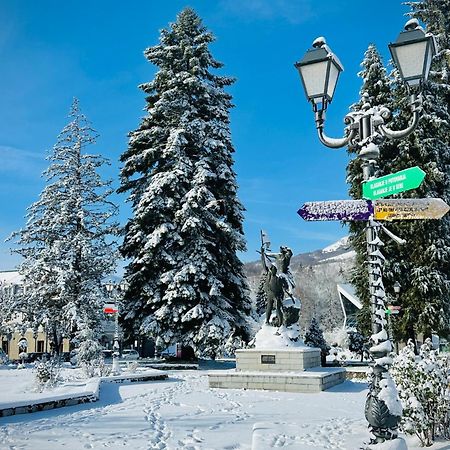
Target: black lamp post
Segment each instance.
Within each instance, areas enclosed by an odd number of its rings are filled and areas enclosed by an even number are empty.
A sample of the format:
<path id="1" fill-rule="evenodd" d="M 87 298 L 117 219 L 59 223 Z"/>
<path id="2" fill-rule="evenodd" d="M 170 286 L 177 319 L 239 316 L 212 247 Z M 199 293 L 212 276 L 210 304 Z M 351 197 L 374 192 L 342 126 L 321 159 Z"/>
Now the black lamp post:
<path id="1" fill-rule="evenodd" d="M 379 155 L 378 143 L 383 139 L 401 139 L 411 134 L 418 125 L 421 109 L 420 90 L 428 75 L 432 59 L 436 51 L 433 36 L 424 32 L 416 19 L 407 22 L 405 29 L 400 35 L 396 42 L 389 46 L 404 82 L 411 91 L 410 102 L 412 119 L 408 127 L 402 130 L 391 130 L 384 123 L 392 116 L 386 106 L 371 106 L 367 101 L 360 111 L 349 113 L 345 119 L 345 136 L 338 139 L 327 137 L 324 132 L 325 111 L 332 100 L 339 74 L 343 69 L 341 64 L 322 37 L 315 40 L 312 48 L 295 66 L 298 70 L 308 99 L 313 107 L 319 140 L 327 147 L 339 148 L 349 144 L 355 148 L 362 163 L 364 182 L 374 177 L 376 160 Z M 372 331 L 370 351 L 374 359 L 365 411 L 366 418 L 373 436 L 369 445 L 396 440 L 397 430 L 401 417 L 401 409 L 386 404 L 386 396 L 394 400 L 398 399 L 397 391 L 388 371 L 392 362 L 389 356 L 392 346 L 386 329 L 385 304 L 386 295 L 382 279 L 384 257 L 380 250 L 383 244 L 379 236 L 380 225 L 372 217 L 368 220 L 366 231 L 369 277 L 369 287 L 371 303 Z M 398 439 L 400 449 L 402 444 Z"/>

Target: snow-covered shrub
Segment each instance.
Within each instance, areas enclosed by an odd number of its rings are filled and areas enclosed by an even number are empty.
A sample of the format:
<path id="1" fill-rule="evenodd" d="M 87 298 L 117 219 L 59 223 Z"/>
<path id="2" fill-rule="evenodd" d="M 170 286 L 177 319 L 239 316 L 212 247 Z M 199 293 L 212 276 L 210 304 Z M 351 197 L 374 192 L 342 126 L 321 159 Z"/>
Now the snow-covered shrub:
<path id="1" fill-rule="evenodd" d="M 368 346 L 366 340 L 363 335 L 353 328 L 345 329 L 341 328 L 337 328 L 329 332 L 325 332 L 324 336 L 330 347 L 328 361 L 345 365 L 349 361 L 354 361 L 366 359 L 369 359 L 370 355 L 368 351 Z"/>
<path id="2" fill-rule="evenodd" d="M 365 355 L 368 351 L 367 339 L 362 334 L 357 331 L 352 331 L 348 333 L 349 341 L 349 350 L 354 353 L 360 356 L 361 361 L 363 361 Z"/>
<path id="3" fill-rule="evenodd" d="M 20 360 L 20 362 L 17 366 L 17 369 L 21 369 L 25 368 L 25 361 L 27 357 L 28 359 L 28 355 L 26 351 L 21 351 L 18 356 Z"/>
<path id="4" fill-rule="evenodd" d="M 341 326 L 330 331 L 324 333 L 325 339 L 329 345 L 335 347 L 339 347 L 343 349 L 349 349 L 349 339 L 347 330 L 342 328 Z"/>
<path id="5" fill-rule="evenodd" d="M 104 366 L 104 360 L 102 352 L 102 348 L 98 342 L 91 338 L 89 338 L 82 341 L 77 351 L 77 359 L 78 365 L 82 368 L 84 372 L 87 377 L 93 377 L 97 375 L 101 366 Z"/>
<path id="6" fill-rule="evenodd" d="M 401 428 L 405 433 L 417 435 L 423 446 L 431 446 L 436 436 L 450 437 L 450 423 L 449 419 L 450 409 L 450 397 L 448 385 L 448 377 L 450 366 L 448 356 L 440 356 L 437 351 L 433 350 L 431 340 L 427 339 L 421 347 L 419 356 L 414 355 L 414 345 L 411 340 L 395 359 L 391 369 L 392 376 L 396 383 L 403 408 L 403 416 L 401 424 Z"/>
<path id="7" fill-rule="evenodd" d="M 139 365 L 139 362 L 137 361 L 132 361 L 127 364 L 127 370 L 130 372 L 135 372 L 137 369 Z"/>
<path id="8" fill-rule="evenodd" d="M 96 372 L 98 376 L 109 376 L 112 370 L 112 366 L 105 363 L 104 357 L 102 357 L 99 361 L 97 366 L 96 368 Z"/>
<path id="9" fill-rule="evenodd" d="M 312 317 L 311 323 L 309 328 L 306 332 L 304 338 L 304 343 L 308 346 L 313 347 L 320 348 L 321 352 L 321 365 L 324 366 L 326 365 L 326 357 L 329 353 L 330 347 L 327 343 L 325 339 L 322 331 L 316 319 Z"/>
<path id="10" fill-rule="evenodd" d="M 57 358 L 53 358 L 48 361 L 44 359 L 42 360 L 38 360 L 35 365 L 35 379 L 38 390 L 41 391 L 48 387 L 50 388 L 56 386 L 59 378 L 61 367 Z"/>

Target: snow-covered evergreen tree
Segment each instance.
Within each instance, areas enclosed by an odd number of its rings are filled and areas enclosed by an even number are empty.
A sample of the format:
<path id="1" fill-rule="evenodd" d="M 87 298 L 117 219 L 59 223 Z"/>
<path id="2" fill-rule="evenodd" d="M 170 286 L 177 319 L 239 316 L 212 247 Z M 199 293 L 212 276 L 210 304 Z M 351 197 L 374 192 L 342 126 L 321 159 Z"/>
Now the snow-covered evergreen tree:
<path id="1" fill-rule="evenodd" d="M 389 225 L 393 232 L 407 240 L 407 245 L 400 247 L 387 239 L 383 251 L 386 258 L 385 283 L 387 289 L 393 293 L 391 287 L 396 280 L 402 285 L 400 300 L 402 311 L 396 322 L 396 334 L 398 338 L 415 338 L 418 331 L 430 336 L 432 331 L 448 334 L 450 319 L 450 219 L 448 215 L 440 220 L 395 222 Z M 392 142 L 385 140 L 380 147 L 379 176 L 418 165 L 426 172 L 425 182 L 417 189 L 397 195 L 401 197 L 439 197 L 448 203 L 450 199 L 449 189 L 450 177 L 448 170 L 450 163 L 450 153 L 448 145 L 450 138 L 450 90 L 449 31 L 450 13 L 448 0 L 427 0 L 419 2 L 408 2 L 413 11 L 411 15 L 424 22 L 430 32 L 436 36 L 440 51 L 433 61 L 429 81 L 425 84 L 423 92 L 423 113 L 417 129 L 409 138 Z M 387 83 L 384 71 L 375 72 L 378 64 L 365 64 L 363 91 L 369 92 L 372 104 L 382 104 L 389 107 L 394 113 L 393 119 L 388 125 L 395 130 L 405 128 L 410 117 L 408 105 L 408 94 L 395 69 L 392 78 L 392 96 L 383 88 L 377 100 L 369 91 L 371 85 L 377 90 Z M 360 298 L 368 305 L 367 275 L 364 237 L 361 223 L 352 223 L 351 228 L 352 242 L 357 252 L 357 262 L 352 281 Z M 349 168 L 350 194 L 357 199 L 360 194 L 360 183 L 354 170 L 359 163 L 351 161 Z M 361 322 L 362 328 L 366 333 L 369 315 L 368 309 L 364 307 Z M 375 76 L 369 76 L 371 71 Z"/>
<path id="2" fill-rule="evenodd" d="M 414 343 L 410 339 L 407 345 L 395 359 L 391 369 L 391 373 L 396 383 L 403 408 L 403 414 L 401 426 L 404 432 L 417 435 L 424 446 L 431 446 L 436 436 L 450 437 L 449 417 L 450 409 L 450 399 L 448 389 L 448 372 L 450 368 L 448 356 L 440 356 L 437 351 L 433 350 L 431 340 L 427 339 L 420 349 L 420 356 L 416 356 L 414 350 Z"/>
<path id="3" fill-rule="evenodd" d="M 99 327 L 103 303 L 108 299 L 101 281 L 114 270 L 116 257 L 116 244 L 111 238 L 117 231 L 117 225 L 113 220 L 117 208 L 108 199 L 112 192 L 109 181 L 102 181 L 98 171 L 107 161 L 102 157 L 85 153 L 85 148 L 95 142 L 96 134 L 83 114 L 79 110 L 78 101 L 74 100 L 70 114 L 70 122 L 62 131 L 47 158 L 50 164 L 44 175 L 47 183 L 40 195 L 39 200 L 28 208 L 26 226 L 12 236 L 18 246 L 13 250 L 24 258 L 18 269 L 23 277 L 25 290 L 22 296 L 17 296 L 17 309 L 24 314 L 25 322 L 35 329 L 44 325 L 52 341 L 54 351 L 58 352 L 63 337 L 74 338 L 79 331 L 89 329 L 95 332 Z"/>
<path id="4" fill-rule="evenodd" d="M 362 69 L 357 75 L 364 80 L 360 92 L 360 100 L 351 106 L 351 111 L 361 111 L 366 107 L 383 105 L 387 107 L 391 106 L 392 98 L 389 80 L 380 55 L 374 44 L 370 44 L 365 54 L 361 65 Z M 356 221 L 349 224 L 350 236 L 350 241 L 356 253 L 356 261 L 351 276 L 351 283 L 355 286 L 356 292 L 364 306 L 358 316 L 359 327 L 368 335 L 370 330 L 370 301 L 367 259 L 367 248 L 365 232 L 366 223 Z M 354 148 L 350 147 L 348 151 L 351 159 L 347 167 L 347 182 L 349 186 L 349 193 L 352 198 L 359 200 L 362 196 L 362 184 L 363 179 L 362 166 L 362 161 L 358 158 Z M 378 161 L 378 175 L 384 175 L 390 160 L 393 144 L 386 141 L 379 144 L 380 152 L 380 157 Z"/>
<path id="5" fill-rule="evenodd" d="M 323 332 L 320 327 L 319 324 L 315 318 L 312 318 L 309 329 L 305 332 L 304 341 L 305 345 L 312 347 L 320 348 L 321 352 L 321 365 L 324 366 L 326 365 L 326 357 L 329 353 L 330 347 L 327 343 L 323 335 Z"/>
<path id="6" fill-rule="evenodd" d="M 244 209 L 238 199 L 232 155 L 234 151 L 229 130 L 229 111 L 232 106 L 231 97 L 223 88 L 233 83 L 231 78 L 215 75 L 212 70 L 223 66 L 212 57 L 208 47 L 215 37 L 204 27 L 196 12 L 189 8 L 182 11 L 168 29 L 161 30 L 160 43 L 145 50 L 145 57 L 159 69 L 152 81 L 140 86 L 147 95 L 147 112 L 138 129 L 130 133 L 129 146 L 122 156 L 121 191 L 129 194 L 134 216 L 126 223 L 122 254 L 131 260 L 125 271 L 129 286 L 125 301 L 124 325 L 128 330 L 162 338 L 166 345 L 177 342 L 194 347 L 196 353 L 213 357 L 228 344 L 236 345 L 240 339 L 248 340 L 250 331 L 247 321 L 251 306 L 242 264 L 235 254 L 245 248 L 242 225 Z"/>
<path id="7" fill-rule="evenodd" d="M 83 370 L 86 376 L 90 378 L 96 376 L 98 368 L 103 366 L 104 360 L 101 346 L 94 334 L 91 330 L 87 329 L 80 332 L 80 344 L 76 354 L 77 358 L 77 363 Z"/>
<path id="8" fill-rule="evenodd" d="M 348 333 L 349 337 L 349 350 L 359 355 L 362 362 L 364 358 L 364 354 L 368 352 L 368 339 L 364 337 L 364 335 L 357 331 L 351 331 Z"/>
<path id="9" fill-rule="evenodd" d="M 450 217 L 447 213 L 441 220 L 409 221 L 394 223 L 390 227 L 397 234 L 408 241 L 403 248 L 388 246 L 383 251 L 387 259 L 385 272 L 388 282 L 400 281 L 402 288 L 400 299 L 402 310 L 397 322 L 398 337 L 414 339 L 418 331 L 429 337 L 433 331 L 445 335 L 450 331 Z M 393 170 L 400 170 L 416 165 L 426 172 L 425 180 L 419 188 L 399 195 L 401 197 L 437 197 L 449 204 L 450 200 L 450 60 L 450 0 L 427 0 L 419 2 L 408 2 L 412 9 L 411 15 L 424 23 L 427 30 L 435 35 L 438 45 L 438 53 L 433 60 L 429 80 L 423 87 L 423 113 L 417 129 L 411 137 L 398 143 L 398 152 L 392 163 Z M 406 101 L 404 89 L 401 85 L 396 93 L 397 103 L 403 102 L 404 109 Z M 399 116 L 394 119 L 398 127 L 405 125 L 405 118 Z"/>
<path id="10" fill-rule="evenodd" d="M 267 295 L 265 289 L 265 285 L 266 281 L 267 273 L 265 270 L 261 275 L 259 283 L 257 292 L 256 293 L 256 311 L 258 315 L 260 315 L 264 314 L 267 304 Z"/>

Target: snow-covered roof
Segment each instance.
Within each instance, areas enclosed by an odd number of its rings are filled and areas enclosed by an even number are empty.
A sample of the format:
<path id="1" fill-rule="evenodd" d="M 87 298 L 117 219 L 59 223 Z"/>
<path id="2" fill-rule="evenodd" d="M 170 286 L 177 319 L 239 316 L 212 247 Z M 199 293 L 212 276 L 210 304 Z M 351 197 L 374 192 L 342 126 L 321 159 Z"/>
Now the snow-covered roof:
<path id="1" fill-rule="evenodd" d="M 337 284 L 337 289 L 339 293 L 340 297 L 343 296 L 359 309 L 362 309 L 362 305 L 363 306 L 361 302 L 356 295 L 356 293 L 354 287 L 350 284 Z"/>
<path id="2" fill-rule="evenodd" d="M 343 326 L 344 330 L 347 326 L 354 326 L 353 323 L 356 320 L 354 312 L 351 312 L 351 307 L 348 312 L 348 302 L 346 308 L 345 301 L 348 301 L 354 307 L 359 310 L 362 309 L 362 304 L 356 295 L 354 287 L 350 284 L 337 284 L 337 289 L 339 294 L 339 298 L 344 316 L 344 322 Z"/>
<path id="3" fill-rule="evenodd" d="M 0 283 L 3 284 L 22 284 L 23 280 L 22 276 L 17 272 L 19 271 L 12 270 L 10 271 L 0 271 Z"/>

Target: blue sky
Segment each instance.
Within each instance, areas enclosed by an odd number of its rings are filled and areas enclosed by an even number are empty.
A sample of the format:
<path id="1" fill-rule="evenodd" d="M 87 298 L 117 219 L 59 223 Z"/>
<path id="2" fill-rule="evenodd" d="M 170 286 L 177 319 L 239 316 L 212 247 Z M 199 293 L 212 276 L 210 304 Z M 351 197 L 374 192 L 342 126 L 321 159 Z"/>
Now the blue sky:
<path id="1" fill-rule="evenodd" d="M 323 35 L 345 67 L 338 84 L 334 101 L 327 113 L 327 134 L 340 136 L 343 131 L 343 118 L 350 104 L 357 100 L 361 81 L 356 75 L 368 44 L 374 42 L 388 63 L 388 42 L 394 41 L 404 25 L 408 8 L 396 0 L 323 0 L 319 2 L 311 0 L 134 0 L 130 1 L 82 0 L 8 0 L 0 3 L 0 156 L 0 236 L 1 242 L 13 231 L 23 226 L 26 207 L 37 199 L 43 185 L 40 175 L 46 167 L 45 154 L 66 122 L 72 97 L 79 98 L 81 107 L 100 135 L 97 145 L 90 150 L 108 157 L 113 163 L 106 173 L 118 187 L 119 156 L 127 146 L 127 133 L 136 128 L 143 114 L 144 95 L 136 86 L 153 78 L 156 69 L 143 56 L 144 49 L 158 42 L 159 30 L 175 20 L 176 14 L 185 6 L 192 6 L 218 39 L 212 46 L 213 55 L 226 65 L 221 73 L 236 77 L 237 81 L 229 90 L 236 106 L 230 115 L 240 198 L 247 210 L 244 225 L 249 250 L 241 257 L 245 262 L 256 259 L 261 227 L 267 231 L 275 248 L 281 244 L 290 246 L 295 254 L 322 248 L 347 234 L 339 223 L 303 222 L 295 212 L 306 201 L 348 199 L 345 177 L 347 158 L 345 150 L 329 150 L 317 142 L 312 112 L 305 98 L 294 62 L 301 58 L 316 37 Z M 0 243 L 0 269 L 12 269 L 19 259 L 9 253 L 9 243 Z M 121 208 L 120 220 L 123 224 L 130 213 L 123 196 L 115 197 Z"/>

